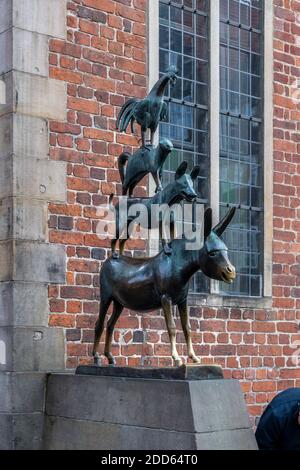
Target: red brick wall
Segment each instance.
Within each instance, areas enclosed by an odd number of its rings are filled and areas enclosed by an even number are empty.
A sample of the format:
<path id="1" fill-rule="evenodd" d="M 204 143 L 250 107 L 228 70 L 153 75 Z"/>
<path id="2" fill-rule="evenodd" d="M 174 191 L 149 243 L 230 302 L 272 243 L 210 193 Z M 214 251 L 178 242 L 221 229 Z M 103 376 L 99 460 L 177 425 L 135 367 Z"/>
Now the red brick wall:
<path id="1" fill-rule="evenodd" d="M 146 0 L 74 0 L 68 2 L 68 41 L 50 40 L 50 76 L 68 83 L 68 123 L 50 122 L 50 158 L 68 161 L 68 205 L 49 204 L 49 241 L 66 245 L 67 259 L 67 285 L 49 287 L 50 325 L 64 327 L 66 332 L 66 364 L 69 369 L 89 361 L 94 326 L 99 304 L 99 269 L 110 245 L 95 235 L 97 206 L 106 201 L 108 194 L 121 191 L 116 163 L 117 157 L 125 148 L 131 150 L 139 144 L 134 136 L 115 133 L 115 119 L 119 108 L 128 96 L 145 96 L 147 81 L 146 58 Z M 293 365 L 291 358 L 295 350 L 290 348 L 293 341 L 299 339 L 300 300 L 300 139 L 298 131 L 300 111 L 300 74 L 299 70 L 300 34 L 300 1 L 275 0 L 274 62 L 274 145 L 274 245 L 273 308 L 268 310 L 191 308 L 191 322 L 196 353 L 206 362 L 216 362 L 223 366 L 227 378 L 235 378 L 241 381 L 251 417 L 259 417 L 266 403 L 280 390 L 292 386 L 300 386 L 300 369 Z M 115 330 L 113 351 L 119 364 L 164 366 L 172 364 L 169 342 L 163 318 L 159 311 L 142 316 L 124 311 Z M 187 354 L 178 320 L 178 353 L 183 356 Z M 131 242 L 129 249 L 143 249 L 143 243 Z M 295 81 L 299 76 L 299 91 Z"/>

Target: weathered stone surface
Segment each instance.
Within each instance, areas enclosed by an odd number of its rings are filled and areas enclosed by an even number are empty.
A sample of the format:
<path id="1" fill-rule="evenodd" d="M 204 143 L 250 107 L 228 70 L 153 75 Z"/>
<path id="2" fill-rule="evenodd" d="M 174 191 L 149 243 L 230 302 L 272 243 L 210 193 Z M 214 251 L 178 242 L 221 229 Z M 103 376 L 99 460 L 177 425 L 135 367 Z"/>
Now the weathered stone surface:
<path id="1" fill-rule="evenodd" d="M 0 414 L 3 413 L 7 413 L 11 411 L 12 406 L 11 385 L 11 377 L 10 373 L 2 372 L 0 372 L 0 394 L 1 398 L 0 403 Z"/>
<path id="2" fill-rule="evenodd" d="M 13 283 L 9 282 L 1 282 L 0 285 L 0 326 L 11 326 L 13 323 Z"/>
<path id="3" fill-rule="evenodd" d="M 46 417 L 44 433 L 45 438 L 43 444 L 43 449 L 50 450 L 138 450 L 164 450 L 168 449 L 175 450 L 196 450 L 196 440 L 194 435 L 190 433 L 176 432 L 171 433 L 165 430 L 141 428 L 88 421 L 66 419 L 61 417 Z"/>
<path id="4" fill-rule="evenodd" d="M 14 165 L 13 192 L 15 196 L 33 198 L 38 198 L 50 201 L 64 202 L 66 199 L 66 164 L 63 162 L 58 162 L 42 159 L 23 159 L 13 156 Z"/>
<path id="5" fill-rule="evenodd" d="M 0 284 L 0 326 L 29 326 L 38 327 L 42 326 L 46 327 L 48 324 L 48 314 L 49 312 L 47 284 L 26 282 L 4 282 Z"/>
<path id="6" fill-rule="evenodd" d="M 5 158 L 0 158 L 0 199 L 5 198 L 12 195 L 13 189 L 13 156 L 9 156 Z"/>
<path id="7" fill-rule="evenodd" d="M 43 427 L 43 413 L 36 413 L 34 414 L 0 414 L 0 427 L 1 431 L 0 436 L 0 450 L 39 450 L 41 447 L 41 439 Z"/>
<path id="8" fill-rule="evenodd" d="M 65 366 L 64 361 L 65 341 L 63 329 L 57 328 L 34 328 L 15 328 L 14 333 L 14 344 L 19 346 L 15 349 L 14 362 L 14 371 L 44 371 L 46 372 L 63 370 Z"/>
<path id="9" fill-rule="evenodd" d="M 223 381 L 211 381 L 207 382 L 199 381 L 190 384 L 190 390 L 191 404 L 193 412 L 195 431 L 200 433 L 210 431 L 221 431 L 231 429 L 233 422 L 238 429 L 250 428 L 250 424 L 243 397 L 240 390 L 240 386 L 238 381 L 230 380 L 226 380 L 225 385 Z"/>
<path id="10" fill-rule="evenodd" d="M 66 101 L 67 97 L 66 90 L 66 83 L 56 80 L 15 71 L 13 73 L 13 87 L 14 93 L 7 92 L 8 99 L 7 108 L 12 109 L 17 113 L 56 120 L 66 120 Z M 9 78 L 5 79 L 9 84 Z"/>
<path id="11" fill-rule="evenodd" d="M 14 100 L 14 110 L 19 113 L 38 117 L 42 117 L 55 120 L 66 120 L 66 83 L 56 80 L 36 76 L 34 77 L 30 75 L 19 72 L 14 72 L 14 88 L 18 96 L 18 101 Z"/>
<path id="12" fill-rule="evenodd" d="M 10 29 L 0 33 L 0 53 L 1 57 L 0 66 L 0 75 L 4 73 L 6 73 L 12 70 L 13 66 L 13 38 L 12 29 Z"/>
<path id="13" fill-rule="evenodd" d="M 8 114 L 0 117 L 0 158 L 6 157 L 12 154 L 13 152 L 13 116 L 12 114 Z"/>
<path id="14" fill-rule="evenodd" d="M 10 327 L 0 327 L 0 371 L 11 371 L 12 369 L 13 357 L 13 329 Z"/>
<path id="15" fill-rule="evenodd" d="M 112 377 L 64 376 L 54 375 L 49 378 L 49 391 L 47 409 L 48 415 L 57 415 L 77 419 L 97 420 L 103 422 L 167 429 L 185 432 L 200 432 L 230 429 L 233 421 L 238 429 L 250 427 L 249 420 L 240 390 L 239 383 L 235 381 L 214 380 L 206 381 L 180 381 L 137 379 L 128 379 Z M 102 400 L 91 405 L 92 396 L 98 386 L 102 389 Z M 164 400 L 157 401 L 158 396 L 164 397 Z M 230 410 L 235 407 L 237 409 L 236 413 Z M 180 413 L 178 413 L 178 401 L 180 405 Z M 121 393 L 122 401 L 117 400 Z M 242 399 L 237 402 L 236 396 Z M 61 393 L 64 387 L 66 393 Z M 73 406 L 78 400 L 78 406 Z M 152 411 L 155 404 L 155 413 Z M 55 398 L 50 393 L 55 393 Z"/>
<path id="16" fill-rule="evenodd" d="M 0 412 L 0 430 L 1 428 L 0 437 L 0 450 L 13 450 L 14 446 L 13 445 L 13 425 L 12 418 L 11 414 L 1 414 Z"/>
<path id="17" fill-rule="evenodd" d="M 257 445 L 256 441 L 255 436 L 252 429 L 248 428 L 244 429 L 218 431 L 207 433 L 196 434 L 196 449 L 201 450 L 214 450 L 212 449 L 221 450 L 257 450 Z"/>
<path id="18" fill-rule="evenodd" d="M 20 28 L 59 38 L 65 38 L 66 34 L 66 0 L 23 0 L 21 1 L 15 1 L 13 5 L 13 25 Z"/>
<path id="19" fill-rule="evenodd" d="M 14 125 L 13 144 L 13 153 L 19 158 L 30 158 L 49 159 L 48 124 L 45 119 L 24 115 L 14 114 L 13 127 Z"/>
<path id="20" fill-rule="evenodd" d="M 64 341 L 64 332 L 62 328 L 28 327 L 0 327 L 0 341 L 3 340 L 6 346 L 6 356 L 5 363 L 0 365 L 0 371 L 29 372 L 37 372 L 60 371 L 64 369 L 64 352 L 65 348 Z"/>
<path id="21" fill-rule="evenodd" d="M 83 376 L 60 374 L 53 374 L 49 376 L 46 409 L 47 415 L 43 446 L 48 449 L 64 449 L 153 450 L 234 449 L 256 449 L 256 443 L 238 382 L 230 380 L 215 380 L 185 381 Z"/>
<path id="22" fill-rule="evenodd" d="M 0 242 L 0 282 L 15 280 L 17 281 L 55 283 L 64 283 L 65 279 L 66 267 L 65 247 L 61 245 L 50 244 L 22 241 L 8 241 L 6 242 Z"/>
<path id="23" fill-rule="evenodd" d="M 6 240 L 10 238 L 12 238 L 13 224 L 13 202 L 12 198 L 6 198 L 8 199 L 4 199 L 0 200 L 0 241 Z"/>
<path id="24" fill-rule="evenodd" d="M 47 77 L 49 69 L 48 55 L 49 45 L 49 37 L 45 35 L 17 28 L 13 28 L 13 62 L 12 66 L 14 70 Z M 8 44 L 8 55 L 10 52 L 10 47 Z"/>
<path id="25" fill-rule="evenodd" d="M 14 275 L 13 279 L 22 281 L 33 282 L 58 283 L 56 284 L 65 283 L 66 267 L 66 262 L 65 247 L 61 245 L 16 241 L 15 244 L 15 258 Z"/>
<path id="26" fill-rule="evenodd" d="M 13 242 L 11 241 L 3 241 L 5 242 L 0 242 L 0 282 L 12 280 L 13 276 Z"/>
<path id="27" fill-rule="evenodd" d="M 183 381 L 175 381 L 114 378 L 110 377 L 66 376 L 53 375 L 49 377 L 48 387 L 47 414 L 51 415 L 110 423 L 145 427 L 149 428 L 168 429 L 174 431 L 193 432 L 192 411 L 189 395 L 188 383 Z M 95 394 L 99 397 L 99 386 L 101 390 L 101 399 L 94 400 Z M 180 403 L 180 413 L 178 413 L 178 403 Z M 159 401 L 157 397 L 164 397 Z"/>
<path id="28" fill-rule="evenodd" d="M 14 101 L 13 96 L 14 91 L 13 82 L 13 72 L 8 72 L 0 77 L 0 116 L 13 112 L 13 105 Z"/>
<path id="29" fill-rule="evenodd" d="M 4 31 L 5 31 L 12 26 L 12 0 L 0 0 L 0 9 L 1 13 L 0 18 L 0 33 Z"/>
<path id="30" fill-rule="evenodd" d="M 42 201 L 31 199 L 31 200 L 11 197 L 0 201 L 0 241 L 14 238 L 15 239 L 41 241 L 46 241 L 47 225 L 47 203 Z"/>
<path id="31" fill-rule="evenodd" d="M 65 202 L 66 198 L 66 166 L 65 162 L 57 162 L 49 160 L 32 158 L 20 158 L 15 155 L 0 159 L 0 199 L 10 196 L 14 196 L 18 197 L 43 199 L 47 201 Z"/>
<path id="32" fill-rule="evenodd" d="M 10 412 L 15 413 L 20 413 L 43 412 L 46 381 L 46 373 L 22 373 L 0 372 L 0 394 L 1 398 L 0 405 L 0 413 L 6 413 Z"/>
<path id="33" fill-rule="evenodd" d="M 12 237 L 15 239 L 39 241 L 45 241 L 47 232 L 47 204 L 41 201 L 32 199 L 28 200 L 18 198 L 14 198 L 14 204 L 13 227 Z"/>
<path id="34" fill-rule="evenodd" d="M 41 450 L 43 429 L 44 418 L 43 413 L 31 413 L 29 414 L 20 414 L 12 415 L 13 425 L 14 450 Z"/>

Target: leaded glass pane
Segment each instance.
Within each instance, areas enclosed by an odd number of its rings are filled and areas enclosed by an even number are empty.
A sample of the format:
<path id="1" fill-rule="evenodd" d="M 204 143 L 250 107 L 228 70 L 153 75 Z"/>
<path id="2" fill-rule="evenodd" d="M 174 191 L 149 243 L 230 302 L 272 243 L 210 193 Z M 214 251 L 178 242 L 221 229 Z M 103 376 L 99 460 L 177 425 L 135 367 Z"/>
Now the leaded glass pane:
<path id="1" fill-rule="evenodd" d="M 219 284 L 224 294 L 247 296 L 261 296 L 262 281 L 261 256 L 263 217 L 262 146 L 262 68 L 263 64 L 262 51 L 262 0 L 220 0 L 220 55 L 220 84 L 221 88 L 220 107 L 220 193 L 221 215 L 226 213 L 228 204 L 238 206 L 237 215 L 224 236 L 230 250 L 231 259 L 237 268 L 238 276 L 236 282 L 229 287 Z"/>

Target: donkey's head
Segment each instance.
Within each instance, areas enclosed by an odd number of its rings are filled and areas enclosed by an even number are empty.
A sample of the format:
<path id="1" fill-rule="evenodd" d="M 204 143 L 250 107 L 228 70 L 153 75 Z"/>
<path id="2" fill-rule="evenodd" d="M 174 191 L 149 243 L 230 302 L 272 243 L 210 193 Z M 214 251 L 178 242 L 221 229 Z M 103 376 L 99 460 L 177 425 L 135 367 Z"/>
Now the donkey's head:
<path id="1" fill-rule="evenodd" d="M 198 176 L 200 172 L 200 166 L 195 166 L 190 174 L 185 173 L 188 165 L 186 161 L 185 161 L 180 164 L 177 170 L 175 176 L 175 181 L 171 184 L 173 195 L 174 193 L 173 203 L 178 202 L 181 200 L 185 200 L 191 202 L 196 199 L 197 195 L 193 187 L 193 183 Z"/>
<path id="2" fill-rule="evenodd" d="M 220 237 L 224 232 L 230 223 L 235 214 L 236 210 L 235 208 L 230 209 L 224 218 L 216 227 L 212 228 L 212 209 L 208 208 L 205 212 L 204 221 L 204 246 L 202 251 L 201 264 L 201 269 L 204 274 L 213 279 L 231 284 L 236 277 L 236 270 L 229 260 L 228 255 L 228 249 L 227 247 Z"/>

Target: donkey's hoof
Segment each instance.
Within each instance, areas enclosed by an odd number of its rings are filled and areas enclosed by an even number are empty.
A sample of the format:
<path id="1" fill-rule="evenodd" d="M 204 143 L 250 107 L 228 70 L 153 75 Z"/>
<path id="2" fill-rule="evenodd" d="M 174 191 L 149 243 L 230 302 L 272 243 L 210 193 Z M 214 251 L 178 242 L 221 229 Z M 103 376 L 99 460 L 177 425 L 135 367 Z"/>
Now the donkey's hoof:
<path id="1" fill-rule="evenodd" d="M 115 251 L 112 255 L 112 258 L 115 259 L 119 259 L 119 254 L 116 252 Z"/>
<path id="2" fill-rule="evenodd" d="M 94 356 L 94 365 L 99 366 L 101 365 L 101 362 L 99 354 L 95 355 Z"/>
<path id="3" fill-rule="evenodd" d="M 104 355 L 106 356 L 106 357 L 108 361 L 109 366 L 115 366 L 116 362 L 114 357 L 109 353 Z"/>
<path id="4" fill-rule="evenodd" d="M 177 367 L 181 367 L 183 364 L 181 359 L 179 358 L 180 359 L 175 359 L 175 362 L 174 360 L 175 363 L 176 368 Z"/>
<path id="5" fill-rule="evenodd" d="M 192 358 L 193 363 L 198 364 L 200 364 L 201 361 L 200 358 L 199 358 L 196 356 L 190 356 L 191 360 Z"/>

